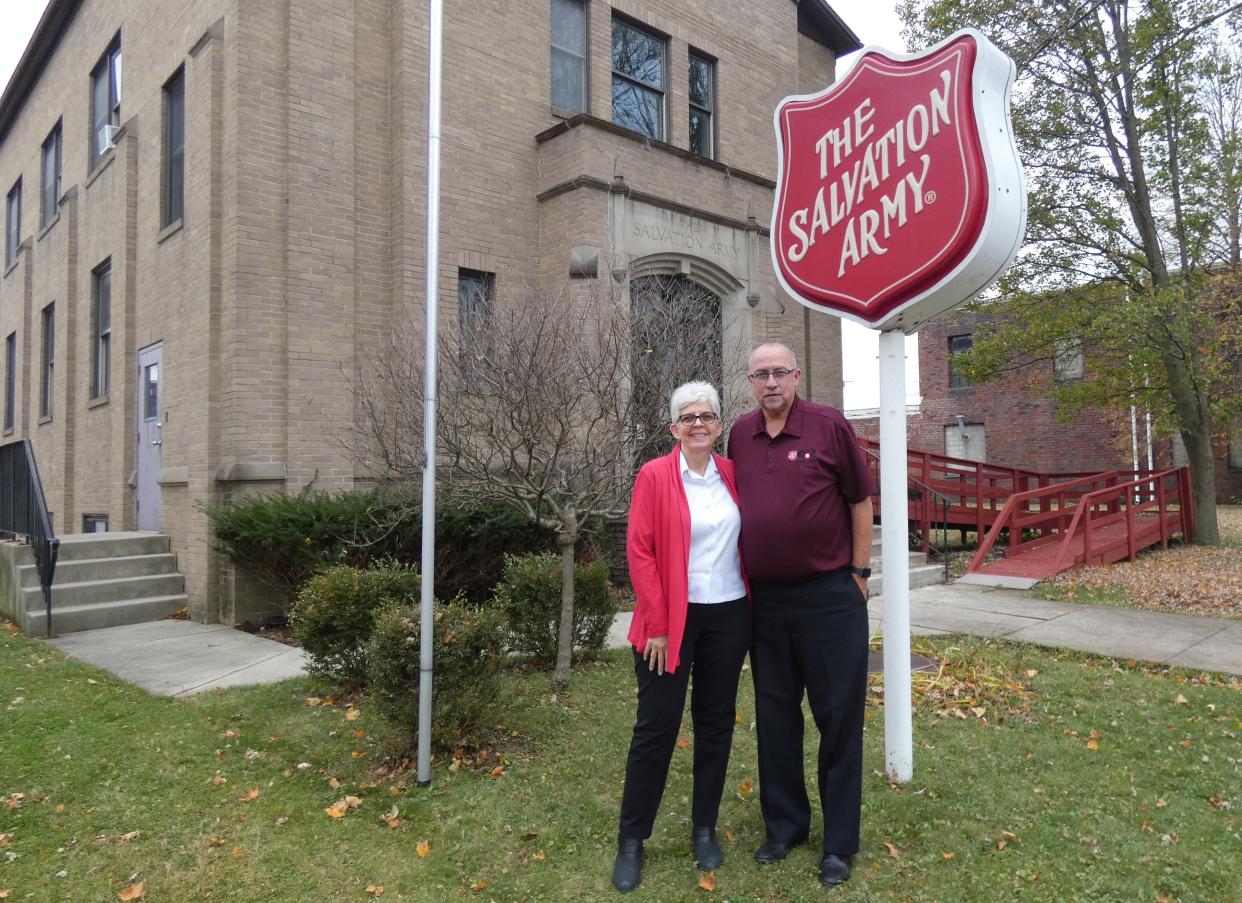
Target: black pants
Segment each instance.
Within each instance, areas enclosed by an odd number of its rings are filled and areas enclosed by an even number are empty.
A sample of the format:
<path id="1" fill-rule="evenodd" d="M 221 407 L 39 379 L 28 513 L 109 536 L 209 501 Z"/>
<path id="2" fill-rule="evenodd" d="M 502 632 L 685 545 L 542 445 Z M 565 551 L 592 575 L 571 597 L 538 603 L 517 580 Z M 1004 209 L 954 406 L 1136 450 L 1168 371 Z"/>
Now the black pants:
<path id="1" fill-rule="evenodd" d="M 646 839 L 651 835 L 681 723 L 688 683 L 692 675 L 691 710 L 694 733 L 692 826 L 714 828 L 723 791 L 736 715 L 736 699 L 741 667 L 750 643 L 751 615 L 745 598 L 714 604 L 690 604 L 676 671 L 662 676 L 651 670 L 639 652 L 634 652 L 638 691 L 637 717 L 628 756 L 619 830 L 621 838 Z"/>
<path id="2" fill-rule="evenodd" d="M 866 686 L 869 624 L 864 595 L 848 571 L 835 571 L 793 586 L 752 585 L 754 624 L 751 661 L 755 690 L 761 807 L 769 840 L 790 844 L 800 842 L 808 836 L 811 812 L 804 780 L 802 699 L 805 691 L 819 734 L 818 787 L 824 819 L 823 852 L 849 856 L 859 850 L 862 773 L 862 744 Z"/>

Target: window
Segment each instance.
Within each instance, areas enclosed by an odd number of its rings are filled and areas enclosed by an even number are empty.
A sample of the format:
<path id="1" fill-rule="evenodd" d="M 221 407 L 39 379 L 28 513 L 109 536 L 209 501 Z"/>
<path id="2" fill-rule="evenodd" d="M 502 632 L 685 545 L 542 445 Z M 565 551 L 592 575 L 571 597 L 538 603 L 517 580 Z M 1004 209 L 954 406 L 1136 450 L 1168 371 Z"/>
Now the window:
<path id="1" fill-rule="evenodd" d="M 60 193 L 62 162 L 62 124 L 58 122 L 42 145 L 41 213 L 40 225 L 45 226 L 57 216 Z"/>
<path id="2" fill-rule="evenodd" d="M 6 210 L 6 244 L 5 265 L 6 269 L 15 262 L 21 242 L 20 228 L 21 224 L 21 179 L 19 178 L 7 195 Z"/>
<path id="3" fill-rule="evenodd" d="M 622 19 L 614 18 L 612 37 L 612 78 L 613 122 L 658 140 L 665 140 L 665 67 L 666 43 L 664 39 Z"/>
<path id="4" fill-rule="evenodd" d="M 184 127 L 185 123 L 184 70 L 180 68 L 165 85 L 163 91 L 164 104 L 163 155 L 163 209 L 162 226 L 167 226 L 182 219 L 184 204 Z"/>
<path id="5" fill-rule="evenodd" d="M 495 275 L 491 273 L 459 268 L 458 281 L 459 323 L 463 330 L 482 331 L 489 325 L 495 295 Z"/>
<path id="6" fill-rule="evenodd" d="M 1083 379 L 1084 374 L 1084 360 L 1081 339 L 1077 338 L 1056 340 L 1054 351 L 1054 378 L 1056 382 L 1066 382 Z"/>
<path id="7" fill-rule="evenodd" d="M 567 111 L 580 112 L 586 110 L 586 78 L 587 20 L 584 0 L 551 0 L 551 102 L 553 106 Z"/>
<path id="8" fill-rule="evenodd" d="M 972 335 L 966 335 L 952 336 L 948 338 L 949 350 L 949 389 L 956 389 L 970 387 L 970 381 L 958 371 L 955 365 L 955 360 L 957 356 L 970 350 L 973 345 Z"/>
<path id="9" fill-rule="evenodd" d="M 104 514 L 83 514 L 83 525 L 82 532 L 87 533 L 101 533 L 108 532 L 108 515 Z"/>
<path id="10" fill-rule="evenodd" d="M 53 412 L 53 387 L 55 336 L 55 303 L 46 306 L 42 311 L 42 353 L 43 359 L 42 366 L 40 396 L 40 417 L 50 417 Z"/>
<path id="11" fill-rule="evenodd" d="M 1227 461 L 1229 469 L 1242 469 L 1242 418 L 1236 419 L 1229 434 L 1227 448 Z"/>
<path id="12" fill-rule="evenodd" d="M 94 399 L 106 396 L 110 393 L 110 333 L 111 268 L 109 259 L 92 273 L 92 361 L 90 398 Z"/>
<path id="13" fill-rule="evenodd" d="M 3 430 L 10 431 L 14 428 L 15 418 L 15 392 L 17 340 L 16 332 L 7 335 L 5 346 L 5 361 L 6 369 Z"/>
<path id="14" fill-rule="evenodd" d="M 710 158 L 715 157 L 714 134 L 715 82 L 714 75 L 715 61 L 691 49 L 689 59 L 689 150 L 700 156 Z"/>
<path id="15" fill-rule="evenodd" d="M 89 159 L 92 170 L 112 147 L 116 129 L 120 128 L 122 60 L 119 34 L 91 72 L 91 120 L 92 124 Z"/>

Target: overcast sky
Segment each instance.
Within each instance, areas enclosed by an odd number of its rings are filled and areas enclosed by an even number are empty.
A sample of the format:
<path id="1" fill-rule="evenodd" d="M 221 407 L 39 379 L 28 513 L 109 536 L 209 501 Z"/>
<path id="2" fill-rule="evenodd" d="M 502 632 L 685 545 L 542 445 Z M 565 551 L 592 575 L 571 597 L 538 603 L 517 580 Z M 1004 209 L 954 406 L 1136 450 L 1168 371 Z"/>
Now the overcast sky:
<path id="1" fill-rule="evenodd" d="M 846 410 L 878 407 L 878 368 L 876 335 L 848 321 L 843 321 L 843 370 L 845 377 L 845 406 Z M 900 21 L 896 14 L 894 0 L 828 0 L 865 45 L 878 45 L 894 51 L 904 51 Z M 7 83 L 47 4 L 47 0 L 1 0 L 3 24 L 0 28 L 0 82 Z M 912 337 L 907 343 L 907 401 L 915 401 L 918 396 L 916 345 Z M 840 61 L 837 74 L 843 75 L 859 55 L 855 53 Z"/>

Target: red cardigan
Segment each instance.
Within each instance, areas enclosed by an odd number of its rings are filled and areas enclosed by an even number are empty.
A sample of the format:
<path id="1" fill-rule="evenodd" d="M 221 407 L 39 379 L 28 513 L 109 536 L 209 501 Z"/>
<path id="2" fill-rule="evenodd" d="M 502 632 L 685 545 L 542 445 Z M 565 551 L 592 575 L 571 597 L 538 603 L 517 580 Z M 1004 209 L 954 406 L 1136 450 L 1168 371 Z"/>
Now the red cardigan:
<path id="1" fill-rule="evenodd" d="M 668 636 L 667 668 L 670 673 L 677 669 L 688 609 L 688 571 L 691 521 L 680 469 L 680 449 L 678 445 L 670 454 L 646 463 L 639 471 L 633 488 L 627 534 L 627 554 L 631 581 L 635 594 L 635 607 L 627 640 L 641 653 L 651 637 Z M 736 503 L 738 499 L 732 461 L 714 454 L 713 458 L 724 483 Z"/>

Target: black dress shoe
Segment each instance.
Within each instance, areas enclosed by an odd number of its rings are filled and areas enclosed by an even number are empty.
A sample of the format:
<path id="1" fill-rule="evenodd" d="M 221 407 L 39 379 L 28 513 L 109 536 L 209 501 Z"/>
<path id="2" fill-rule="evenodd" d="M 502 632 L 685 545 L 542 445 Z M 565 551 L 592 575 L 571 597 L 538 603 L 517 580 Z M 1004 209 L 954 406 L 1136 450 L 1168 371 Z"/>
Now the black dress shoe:
<path id="1" fill-rule="evenodd" d="M 834 887 L 849 880 L 851 873 L 851 864 L 849 856 L 842 856 L 835 854 L 825 854 L 821 860 L 819 867 L 819 875 L 821 883 L 829 887 Z"/>
<path id="2" fill-rule="evenodd" d="M 700 870 L 710 871 L 720 867 L 723 861 L 723 854 L 712 827 L 694 828 L 693 835 L 693 845 L 694 855 Z"/>
<path id="3" fill-rule="evenodd" d="M 614 865 L 612 883 L 617 890 L 623 893 L 627 893 L 637 888 L 641 881 L 641 872 L 644 855 L 642 839 L 620 838 L 618 842 L 618 851 Z"/>
<path id="4" fill-rule="evenodd" d="M 805 842 L 805 838 L 785 844 L 767 839 L 758 849 L 753 857 L 758 864 L 771 864 L 785 859 L 791 850 Z"/>

